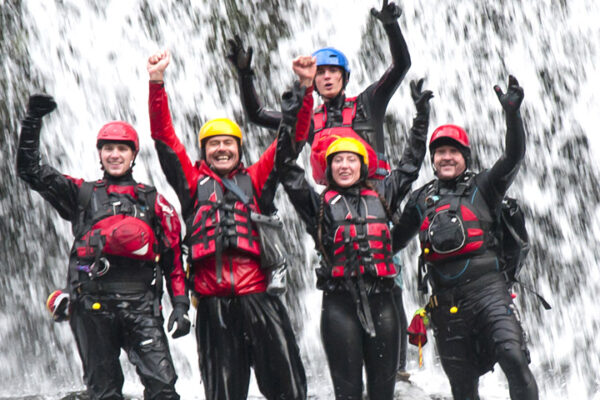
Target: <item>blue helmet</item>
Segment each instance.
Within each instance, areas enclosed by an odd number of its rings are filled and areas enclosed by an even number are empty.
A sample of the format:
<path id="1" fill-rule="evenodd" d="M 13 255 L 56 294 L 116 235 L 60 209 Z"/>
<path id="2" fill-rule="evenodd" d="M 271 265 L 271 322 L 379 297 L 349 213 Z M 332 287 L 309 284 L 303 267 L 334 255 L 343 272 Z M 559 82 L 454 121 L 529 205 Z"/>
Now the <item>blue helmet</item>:
<path id="1" fill-rule="evenodd" d="M 323 65 L 329 65 L 338 66 L 342 68 L 345 72 L 345 82 L 347 83 L 350 74 L 350 70 L 348 61 L 345 55 L 340 51 L 334 48 L 330 47 L 326 47 L 318 50 L 313 53 L 312 56 L 316 57 L 316 63 L 317 67 Z"/>

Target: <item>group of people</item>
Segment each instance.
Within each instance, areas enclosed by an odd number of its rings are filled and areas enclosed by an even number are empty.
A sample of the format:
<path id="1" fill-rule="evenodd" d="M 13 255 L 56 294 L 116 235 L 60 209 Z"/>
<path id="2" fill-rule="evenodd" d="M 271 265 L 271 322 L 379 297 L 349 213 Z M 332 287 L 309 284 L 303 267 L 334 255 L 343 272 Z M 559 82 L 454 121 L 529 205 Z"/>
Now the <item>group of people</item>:
<path id="1" fill-rule="evenodd" d="M 92 183 L 65 175 L 40 160 L 41 119 L 57 107 L 51 95 L 31 95 L 22 125 L 17 156 L 18 175 L 72 224 L 75 239 L 70 253 L 66 290 L 51 294 L 47 304 L 57 320 L 68 319 L 79 350 L 88 392 L 91 399 L 122 399 L 123 375 L 119 361 L 120 349 L 124 349 L 142 381 L 145 399 L 180 399 L 174 387 L 177 377 L 169 349 L 160 303 L 165 286 L 173 307 L 167 326 L 174 339 L 190 332 L 190 296 L 197 309 L 195 327 L 200 370 L 206 399 L 246 399 L 252 368 L 261 393 L 268 399 L 307 399 L 307 380 L 289 315 L 279 296 L 267 292 L 270 271 L 261 265 L 260 232 L 253 216 L 275 214 L 274 195 L 280 182 L 312 239 L 320 257 L 316 287 L 322 291 L 321 334 L 336 399 L 362 399 L 364 367 L 368 399 L 393 399 L 397 373 L 406 367 L 406 320 L 398 277 L 401 267 L 392 257 L 418 233 L 432 295 L 428 306 L 442 364 L 456 400 L 478 399 L 478 378 L 498 363 L 508 378 L 511 399 L 538 399 L 537 386 L 531 371 L 523 331 L 515 313 L 493 234 L 498 208 L 525 155 L 525 135 L 519 110 L 524 94 L 516 79 L 510 75 L 506 92 L 494 87 L 507 120 L 505 151 L 493 167 L 477 174 L 471 171 L 471 148 L 466 130 L 456 125 L 443 125 L 434 130 L 427 146 L 431 91 L 423 89 L 423 80 L 411 83 L 411 96 L 417 110 L 399 164 L 393 169 L 387 161 L 383 123 L 386 107 L 412 63 L 398 21 L 401 9 L 385 0 L 381 9 L 372 11 L 387 33 L 393 62 L 384 75 L 356 97 L 346 97 L 345 88 L 350 77 L 349 61 L 339 49 L 325 48 L 292 61 L 296 82 L 282 96 L 280 111 L 264 110 L 253 85 L 252 49 L 245 49 L 239 37 L 230 41 L 228 57 L 238 74 L 243 107 L 250 121 L 277 132 L 272 143 L 253 165 L 245 166 L 241 160 L 244 136 L 240 126 L 228 118 L 211 119 L 202 126 L 198 135 L 200 159 L 194 162 L 177 136 L 171 117 L 164 77 L 171 58 L 169 51 L 159 51 L 148 58 L 150 128 L 163 172 L 179 199 L 186 235 L 182 241 L 180 218 L 172 205 L 151 186 L 137 182 L 131 173 L 141 144 L 135 128 L 125 121 L 111 121 L 99 129 L 96 144 L 104 176 Z M 411 194 L 403 210 L 401 206 L 420 171 L 428 147 L 436 178 Z M 306 142 L 310 143 L 312 178 L 326 187 L 318 192 L 296 160 Z M 185 270 L 181 243 L 186 244 L 189 267 Z M 314 110 L 313 90 L 324 102 Z"/>

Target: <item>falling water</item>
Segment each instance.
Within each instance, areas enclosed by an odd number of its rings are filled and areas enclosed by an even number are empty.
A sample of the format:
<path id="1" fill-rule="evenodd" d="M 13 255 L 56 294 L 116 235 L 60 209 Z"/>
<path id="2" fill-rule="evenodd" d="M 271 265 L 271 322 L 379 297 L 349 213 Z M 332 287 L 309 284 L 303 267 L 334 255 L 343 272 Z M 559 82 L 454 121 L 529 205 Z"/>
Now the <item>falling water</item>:
<path id="1" fill-rule="evenodd" d="M 52 323 L 43 305 L 48 292 L 64 285 L 71 229 L 48 205 L 16 178 L 14 165 L 17 134 L 29 93 L 44 91 L 55 96 L 59 108 L 43 121 L 42 144 L 43 159 L 65 173 L 91 180 L 100 176 L 94 147 L 95 133 L 108 119 L 126 119 L 134 124 L 142 136 L 142 148 L 134 174 L 139 181 L 153 183 L 176 205 L 176 197 L 163 178 L 148 132 L 146 58 L 158 48 L 171 48 L 174 57 L 165 77 L 176 130 L 194 158 L 196 132 L 207 117 L 230 116 L 241 122 L 246 136 L 246 163 L 254 162 L 272 139 L 273 133 L 247 124 L 242 111 L 234 73 L 225 61 L 226 39 L 239 32 L 253 48 L 257 88 L 267 106 L 278 109 L 280 92 L 293 80 L 289 62 L 295 56 L 328 44 L 342 49 L 351 59 L 352 76 L 347 92 L 354 95 L 380 76 L 391 61 L 382 26 L 367 14 L 370 8 L 380 6 L 376 0 L 300 0 L 148 1 L 0 0 L 0 89 L 3 96 L 0 105 L 0 235 L 0 398 L 58 399 L 83 389 L 81 366 L 68 325 Z M 599 314 L 594 311 L 599 285 L 600 214 L 595 206 L 600 198 L 598 162 L 590 157 L 600 149 L 598 136 L 600 72 L 599 28 L 600 4 L 594 0 L 503 0 L 471 2 L 405 0 L 401 22 L 414 64 L 388 109 L 389 156 L 396 162 L 414 111 L 407 88 L 407 80 L 426 76 L 426 86 L 435 92 L 431 128 L 450 121 L 465 126 L 473 139 L 476 167 L 490 166 L 501 153 L 505 129 L 501 110 L 491 86 L 499 82 L 504 88 L 509 72 L 519 79 L 527 94 L 522 109 L 528 136 L 527 159 L 509 193 L 523 200 L 534 246 L 523 277 L 552 302 L 553 311 L 543 311 L 530 293 L 518 291 L 517 301 L 530 339 L 531 365 L 544 399 L 600 399 Z M 294 241 L 289 247 L 294 256 L 290 289 L 286 296 L 309 376 L 309 394 L 314 398 L 331 398 L 331 386 L 319 337 L 320 294 L 314 289 L 313 267 L 315 260 L 313 244 L 282 195 L 276 199 Z M 414 385 L 398 385 L 398 398 L 451 398 L 449 388 L 432 345 L 427 345 L 424 368 L 417 368 L 414 348 L 408 355 Z M 184 398 L 203 399 L 193 335 L 171 342 L 179 378 L 178 389 Z M 425 301 L 415 291 L 415 242 L 403 253 L 406 309 L 409 314 Z M 502 373 L 497 371 L 480 380 L 483 399 L 507 399 L 508 393 Z M 143 392 L 132 367 L 126 366 L 126 394 L 138 399 Z M 432 179 L 430 164 L 426 161 L 418 184 Z"/>

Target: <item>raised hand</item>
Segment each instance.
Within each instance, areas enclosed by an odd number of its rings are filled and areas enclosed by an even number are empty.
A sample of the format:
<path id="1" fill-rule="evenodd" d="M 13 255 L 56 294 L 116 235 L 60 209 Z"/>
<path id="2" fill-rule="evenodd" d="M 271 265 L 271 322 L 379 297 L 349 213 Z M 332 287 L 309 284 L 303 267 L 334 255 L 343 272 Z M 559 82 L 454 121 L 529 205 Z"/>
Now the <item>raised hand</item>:
<path id="1" fill-rule="evenodd" d="M 523 88 L 519 86 L 517 79 L 513 76 L 509 75 L 508 81 L 508 85 L 506 93 L 503 92 L 501 88 L 497 85 L 494 86 L 494 89 L 499 100 L 503 108 L 507 112 L 514 112 L 518 111 L 522 102 L 524 97 L 524 93 Z"/>
<path id="2" fill-rule="evenodd" d="M 164 72 L 169 64 L 171 59 L 170 51 L 166 50 L 161 50 L 150 56 L 147 63 L 147 70 L 149 74 L 149 79 L 155 81 L 163 81 L 164 76 Z"/>
<path id="3" fill-rule="evenodd" d="M 378 19 L 385 25 L 395 23 L 397 19 L 401 16 L 402 10 L 393 2 L 388 4 L 388 0 L 383 0 L 383 4 L 380 11 L 374 8 L 371 9 L 371 14 Z"/>
<path id="4" fill-rule="evenodd" d="M 34 94 L 29 97 L 27 112 L 27 115 L 34 118 L 40 118 L 48 114 L 54 110 L 58 106 L 52 96 L 45 94 Z"/>
<path id="5" fill-rule="evenodd" d="M 238 71 L 251 71 L 251 63 L 253 52 L 253 48 L 249 46 L 247 50 L 243 49 L 243 44 L 241 39 L 239 35 L 235 35 L 234 39 L 228 39 L 229 48 L 229 52 L 227 56 L 228 59 Z"/>
<path id="6" fill-rule="evenodd" d="M 413 80 L 410 82 L 411 96 L 416 108 L 419 113 L 424 113 L 429 114 L 430 108 L 429 100 L 434 97 L 432 90 L 422 90 L 424 79 L 422 78 L 417 81 Z"/>
<path id="7" fill-rule="evenodd" d="M 316 57 L 308 56 L 298 56 L 292 63 L 292 67 L 295 73 L 298 77 L 302 86 L 308 87 L 312 85 L 317 69 L 316 61 Z"/>

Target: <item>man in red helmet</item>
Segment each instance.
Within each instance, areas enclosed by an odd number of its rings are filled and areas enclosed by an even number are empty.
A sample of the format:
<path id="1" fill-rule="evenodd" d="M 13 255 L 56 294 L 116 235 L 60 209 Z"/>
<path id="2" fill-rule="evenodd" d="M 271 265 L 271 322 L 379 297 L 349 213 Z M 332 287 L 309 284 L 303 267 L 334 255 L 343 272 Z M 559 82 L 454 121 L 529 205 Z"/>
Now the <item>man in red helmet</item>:
<path id="1" fill-rule="evenodd" d="M 164 275 L 173 307 L 168 326 L 170 330 L 176 324 L 173 338 L 187 334 L 191 328 L 187 312 L 189 306 L 180 247 L 180 223 L 176 211 L 153 187 L 138 183 L 132 178 L 132 168 L 139 149 L 138 134 L 131 125 L 122 121 L 109 122 L 100 129 L 97 138 L 97 146 L 104 176 L 93 183 L 61 174 L 51 166 L 41 163 L 39 144 L 42 117 L 57 108 L 53 98 L 47 95 L 34 95 L 30 97 L 26 116 L 23 120 L 17 155 L 17 174 L 54 207 L 62 217 L 71 222 L 75 239 L 70 256 L 67 287 L 71 305 L 65 307 L 65 296 L 50 296 L 48 304 L 57 320 L 68 318 L 78 347 L 84 370 L 84 379 L 91 399 L 123 399 L 122 388 L 124 379 L 119 360 L 121 348 L 126 351 L 145 388 L 144 399 L 180 399 L 175 390 L 176 375 L 164 330 L 160 304 Z"/>
<path id="2" fill-rule="evenodd" d="M 189 247 L 193 295 L 197 300 L 196 334 L 202 379 L 207 400 L 242 399 L 247 398 L 251 367 L 254 371 L 261 393 L 268 399 L 300 400 L 306 398 L 306 377 L 286 308 L 278 297 L 267 293 L 267 273 L 261 262 L 262 251 L 257 226 L 251 216 L 271 213 L 274 209 L 273 201 L 278 182 L 278 173 L 275 168 L 276 140 L 270 145 L 254 164 L 247 167 L 241 162 L 243 139 L 240 126 L 226 118 L 211 119 L 201 127 L 198 137 L 201 159 L 193 163 L 175 132 L 171 117 L 164 81 L 164 72 L 170 62 L 170 52 L 160 51 L 148 58 L 149 86 L 149 110 L 152 135 L 166 177 L 178 195 L 187 229 L 186 243 Z M 295 126 L 296 142 L 305 141 L 312 109 L 312 82 L 317 67 L 311 56 L 294 60 L 293 68 L 299 79 L 292 90 L 284 95 L 282 102 L 297 105 L 284 113 L 284 118 L 295 121 L 298 114 L 304 115 Z"/>
<path id="3" fill-rule="evenodd" d="M 514 308 L 505 278 L 500 270 L 500 261 L 493 230 L 504 195 L 516 176 L 525 154 L 525 135 L 519 109 L 524 96 L 523 90 L 513 76 L 509 76 L 507 93 L 503 92 L 497 85 L 494 89 L 505 112 L 507 128 L 504 153 L 492 167 L 479 173 L 470 172 L 471 148 L 466 131 L 457 125 L 442 125 L 433 132 L 429 146 L 432 163 L 437 178 L 414 192 L 407 203 L 393 234 L 394 249 L 403 248 L 413 236 L 418 233 L 422 251 L 420 260 L 427 268 L 426 278 L 433 289 L 428 310 L 435 328 L 435 335 L 444 370 L 449 379 L 455 400 L 478 399 L 478 378 L 491 369 L 497 361 L 508 379 L 511 399 L 531 400 L 539 398 L 536 381 L 528 366 L 530 360 L 522 329 Z"/>

